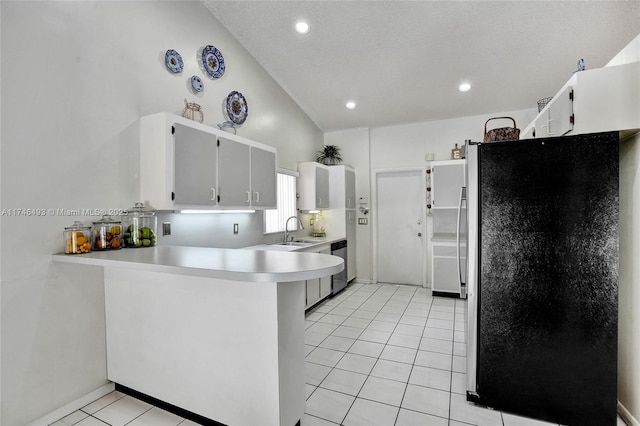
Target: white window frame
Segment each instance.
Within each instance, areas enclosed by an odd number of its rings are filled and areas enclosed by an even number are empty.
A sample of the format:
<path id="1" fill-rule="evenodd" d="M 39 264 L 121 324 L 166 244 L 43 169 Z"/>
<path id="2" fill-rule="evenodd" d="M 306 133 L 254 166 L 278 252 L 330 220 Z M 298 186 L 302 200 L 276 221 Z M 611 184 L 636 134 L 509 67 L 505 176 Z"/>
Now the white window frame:
<path id="1" fill-rule="evenodd" d="M 287 219 L 298 214 L 297 207 L 297 182 L 298 172 L 282 168 L 278 168 L 277 173 L 277 208 L 264 210 L 263 217 L 263 231 L 264 235 L 284 232 Z M 290 231 L 296 231 L 298 226 L 297 221 L 293 221 L 294 223 L 290 225 Z"/>

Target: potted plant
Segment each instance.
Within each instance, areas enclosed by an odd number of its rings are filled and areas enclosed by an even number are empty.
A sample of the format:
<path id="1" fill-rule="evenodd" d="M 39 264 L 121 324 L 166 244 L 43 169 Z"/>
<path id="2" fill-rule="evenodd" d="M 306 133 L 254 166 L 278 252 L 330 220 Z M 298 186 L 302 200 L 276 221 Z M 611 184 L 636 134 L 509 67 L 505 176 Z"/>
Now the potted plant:
<path id="1" fill-rule="evenodd" d="M 340 148 L 335 145 L 325 145 L 321 151 L 318 151 L 319 155 L 316 160 L 319 163 L 327 165 L 333 165 L 341 163 L 342 159 L 340 153 Z"/>

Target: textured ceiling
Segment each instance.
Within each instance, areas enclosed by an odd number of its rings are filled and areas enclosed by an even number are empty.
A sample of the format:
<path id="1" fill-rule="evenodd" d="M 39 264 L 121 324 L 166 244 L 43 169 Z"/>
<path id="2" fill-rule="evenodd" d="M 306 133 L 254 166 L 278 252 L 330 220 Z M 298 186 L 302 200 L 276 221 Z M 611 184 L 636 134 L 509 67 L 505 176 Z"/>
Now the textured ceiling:
<path id="1" fill-rule="evenodd" d="M 364 127 L 371 127 L 450 118 L 536 107 L 538 99 L 554 95 L 576 69 L 578 58 L 584 58 L 587 69 L 602 67 L 640 32 L 640 1 L 278 1 L 203 1 L 210 11 L 254 57 L 323 131 Z M 310 24 L 311 30 L 306 36 L 293 32 L 294 22 L 302 18 Z M 474 87 L 467 93 L 458 92 L 457 87 L 461 81 L 469 81 Z M 344 107 L 347 100 L 354 100 L 358 106 L 354 111 Z"/>

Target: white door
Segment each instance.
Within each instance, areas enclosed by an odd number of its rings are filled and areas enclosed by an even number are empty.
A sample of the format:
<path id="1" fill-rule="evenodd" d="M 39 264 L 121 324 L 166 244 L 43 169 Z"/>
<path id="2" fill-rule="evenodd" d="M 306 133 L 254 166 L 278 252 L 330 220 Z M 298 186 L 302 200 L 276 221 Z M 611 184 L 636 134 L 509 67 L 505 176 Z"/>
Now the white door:
<path id="1" fill-rule="evenodd" d="M 378 172 L 376 180 L 377 216 L 377 281 L 389 283 L 423 285 L 425 281 L 424 228 L 424 217 L 423 201 L 425 197 L 424 190 L 423 170 L 406 170 L 408 171 Z"/>

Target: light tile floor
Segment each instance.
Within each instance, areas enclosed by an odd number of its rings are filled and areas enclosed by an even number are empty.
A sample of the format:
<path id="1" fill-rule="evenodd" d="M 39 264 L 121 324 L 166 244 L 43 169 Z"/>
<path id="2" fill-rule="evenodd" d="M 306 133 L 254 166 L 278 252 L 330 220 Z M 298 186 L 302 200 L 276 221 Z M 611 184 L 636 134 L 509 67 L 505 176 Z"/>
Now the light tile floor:
<path id="1" fill-rule="evenodd" d="M 431 296 L 429 290 L 418 287 L 387 284 L 352 284 L 339 295 L 322 303 L 306 315 L 306 410 L 302 426 L 358 425 L 379 426 L 542 426 L 551 424 L 480 407 L 467 402 L 465 396 L 466 364 L 465 321 L 466 301 Z M 58 421 L 53 426 L 73 425 L 84 426 L 124 425 L 139 426 L 189 426 L 197 424 L 118 392 L 114 392 Z M 622 420 L 618 417 L 618 426 L 624 426 Z"/>

